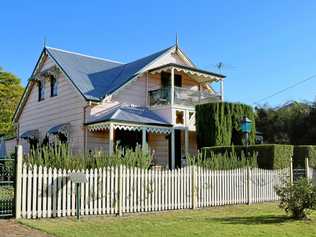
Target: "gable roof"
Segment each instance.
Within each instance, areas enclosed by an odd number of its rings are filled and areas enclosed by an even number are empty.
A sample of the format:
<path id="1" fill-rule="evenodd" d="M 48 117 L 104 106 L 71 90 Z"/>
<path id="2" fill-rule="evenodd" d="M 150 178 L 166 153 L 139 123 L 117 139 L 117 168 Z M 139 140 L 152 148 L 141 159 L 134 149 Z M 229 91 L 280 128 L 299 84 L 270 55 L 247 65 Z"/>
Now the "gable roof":
<path id="1" fill-rule="evenodd" d="M 161 117 L 147 108 L 145 107 L 136 107 L 124 105 L 122 105 L 110 110 L 102 116 L 88 122 L 87 124 L 93 124 L 103 122 L 111 121 L 122 122 L 126 122 L 138 124 L 154 125 L 165 126 L 173 126 Z"/>
<path id="2" fill-rule="evenodd" d="M 87 100 L 100 101 L 107 95 L 111 94 L 140 73 L 142 69 L 174 47 L 174 46 L 168 48 L 132 62 L 124 64 L 105 59 L 97 58 L 80 54 L 62 50 L 49 47 L 44 48 L 47 53 L 55 62 L 73 83 L 75 86 Z"/>

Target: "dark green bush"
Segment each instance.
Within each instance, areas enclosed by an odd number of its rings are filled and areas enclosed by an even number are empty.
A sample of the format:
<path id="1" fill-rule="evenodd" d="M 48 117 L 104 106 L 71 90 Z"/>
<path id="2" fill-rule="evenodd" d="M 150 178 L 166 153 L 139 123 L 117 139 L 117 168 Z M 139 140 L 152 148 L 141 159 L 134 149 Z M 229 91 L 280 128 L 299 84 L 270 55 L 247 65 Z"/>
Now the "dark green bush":
<path id="1" fill-rule="evenodd" d="M 302 178 L 292 184 L 287 182 L 281 186 L 275 188 L 277 194 L 280 198 L 280 208 L 284 209 L 288 213 L 295 219 L 305 219 L 311 210 L 315 210 L 316 206 L 316 187 L 312 185 L 311 181 L 310 181 L 305 178 Z"/>
<path id="2" fill-rule="evenodd" d="M 249 136 L 249 140 L 250 144 L 255 144 L 255 116 L 252 107 L 244 104 L 231 103 L 223 102 L 218 103 L 213 103 L 197 105 L 196 108 L 196 118 L 197 140 L 199 148 L 203 147 L 212 146 L 219 146 L 242 145 L 242 134 L 240 131 L 240 127 L 241 119 L 246 116 L 253 121 L 251 134 L 250 132 Z"/>
<path id="3" fill-rule="evenodd" d="M 291 157 L 293 157 L 293 145 L 266 144 L 260 145 L 252 145 L 247 147 L 243 146 L 222 146 L 208 147 L 202 148 L 202 152 L 219 154 L 223 154 L 226 152 L 230 152 L 234 149 L 238 156 L 243 152 L 247 156 L 251 156 L 255 153 L 257 153 L 257 163 L 259 168 L 270 169 L 280 169 L 289 167 L 290 163 Z"/>
<path id="4" fill-rule="evenodd" d="M 189 156 L 187 159 L 188 165 L 194 165 L 214 170 L 226 170 L 247 167 L 257 167 L 257 155 L 258 154 L 254 153 L 251 155 L 246 156 L 242 151 L 240 155 L 236 153 L 234 149 L 231 150 L 233 151 L 222 153 L 224 154 L 219 153 L 215 154 L 214 152 L 209 153 L 207 152 L 201 153 L 200 151 L 197 156 Z"/>
<path id="5" fill-rule="evenodd" d="M 305 166 L 305 158 L 308 158 L 309 160 L 309 166 L 315 168 L 316 168 L 316 146 L 314 145 L 296 145 L 298 146 L 294 146 L 293 163 L 293 167 L 296 168 L 304 168 Z"/>

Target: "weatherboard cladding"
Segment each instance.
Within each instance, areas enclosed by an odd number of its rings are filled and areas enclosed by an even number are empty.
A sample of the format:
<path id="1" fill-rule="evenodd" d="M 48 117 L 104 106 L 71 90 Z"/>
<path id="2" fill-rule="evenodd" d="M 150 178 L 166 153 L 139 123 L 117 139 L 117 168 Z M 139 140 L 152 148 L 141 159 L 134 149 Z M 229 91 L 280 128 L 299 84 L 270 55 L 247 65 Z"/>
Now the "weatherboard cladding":
<path id="1" fill-rule="evenodd" d="M 101 122 L 112 121 L 117 121 L 133 123 L 142 124 L 154 125 L 165 126 L 172 126 L 168 122 L 155 113 L 149 110 L 148 108 L 144 107 L 139 107 L 125 106 L 123 105 L 111 110 L 107 113 L 103 115 L 102 116 L 88 122 L 90 123 L 87 124 L 93 124 Z"/>
<path id="2" fill-rule="evenodd" d="M 52 57 L 87 100 L 101 101 L 105 96 L 111 94 L 137 75 L 143 68 L 172 48 L 170 47 L 135 61 L 125 64 L 123 64 L 104 59 L 96 58 L 70 52 L 52 48 L 46 47 L 48 55 Z"/>

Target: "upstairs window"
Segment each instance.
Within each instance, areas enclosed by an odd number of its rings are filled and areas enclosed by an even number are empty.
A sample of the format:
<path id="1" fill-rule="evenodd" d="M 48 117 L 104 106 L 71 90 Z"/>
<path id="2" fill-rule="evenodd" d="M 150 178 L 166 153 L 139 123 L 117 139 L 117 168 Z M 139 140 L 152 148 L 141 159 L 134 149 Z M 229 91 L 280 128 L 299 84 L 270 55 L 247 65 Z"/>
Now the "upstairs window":
<path id="1" fill-rule="evenodd" d="M 167 72 L 161 72 L 161 84 L 162 88 L 169 87 L 171 86 L 171 73 Z M 174 74 L 174 83 L 175 87 L 182 87 L 182 76 L 177 74 Z"/>
<path id="2" fill-rule="evenodd" d="M 58 92 L 57 91 L 57 81 L 55 77 L 51 76 L 50 79 L 50 89 L 51 97 L 53 97 L 57 96 Z"/>
<path id="3" fill-rule="evenodd" d="M 44 81 L 38 81 L 38 101 L 40 101 L 44 100 L 45 92 Z"/>

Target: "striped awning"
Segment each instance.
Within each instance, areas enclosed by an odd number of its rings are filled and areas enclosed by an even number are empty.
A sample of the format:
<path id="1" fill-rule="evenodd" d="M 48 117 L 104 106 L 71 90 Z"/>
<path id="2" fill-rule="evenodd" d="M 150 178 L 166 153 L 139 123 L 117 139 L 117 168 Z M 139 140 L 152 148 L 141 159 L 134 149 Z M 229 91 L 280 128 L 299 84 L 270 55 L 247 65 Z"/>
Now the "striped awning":
<path id="1" fill-rule="evenodd" d="M 189 74 L 192 78 L 193 79 L 200 83 L 207 83 L 215 81 L 220 81 L 224 79 L 226 77 L 223 75 L 195 68 L 177 64 L 171 63 L 169 63 L 149 70 L 150 73 L 155 74 L 160 73 L 163 71 L 171 71 L 172 67 L 175 71 L 186 73 L 184 74 Z"/>
<path id="2" fill-rule="evenodd" d="M 67 136 L 69 132 L 69 130 L 70 124 L 68 123 L 62 123 L 64 124 L 60 124 L 53 127 L 49 129 L 47 133 L 52 135 L 56 135 L 60 133 L 61 133 Z"/>
<path id="3" fill-rule="evenodd" d="M 29 130 L 25 132 L 20 135 L 21 138 L 24 139 L 38 139 L 39 137 L 39 130 Z"/>

